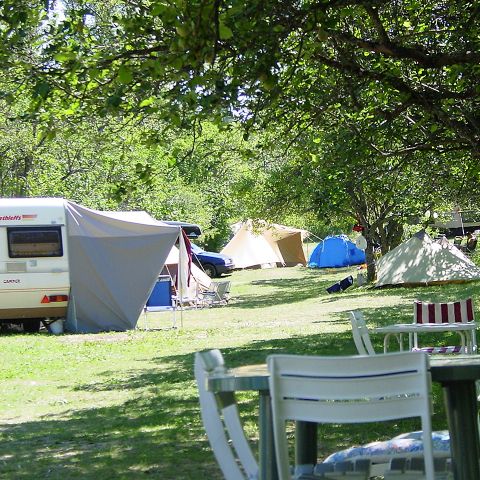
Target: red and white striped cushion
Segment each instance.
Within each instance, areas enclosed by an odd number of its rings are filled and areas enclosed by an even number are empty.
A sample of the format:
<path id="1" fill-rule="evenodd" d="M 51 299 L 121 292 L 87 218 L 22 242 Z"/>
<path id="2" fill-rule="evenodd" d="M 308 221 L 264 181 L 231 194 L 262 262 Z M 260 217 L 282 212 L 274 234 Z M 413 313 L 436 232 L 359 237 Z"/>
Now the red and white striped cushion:
<path id="1" fill-rule="evenodd" d="M 425 352 L 429 354 L 437 354 L 462 353 L 462 349 L 463 350 L 461 346 L 447 346 L 443 347 L 425 347 L 413 348 L 412 351 L 421 351 Z"/>
<path id="2" fill-rule="evenodd" d="M 429 323 L 433 324 L 448 323 L 464 323 L 474 321 L 473 303 L 471 297 L 469 299 L 445 303 L 428 303 L 416 300 L 414 303 L 414 323 L 420 323 L 424 324 Z"/>

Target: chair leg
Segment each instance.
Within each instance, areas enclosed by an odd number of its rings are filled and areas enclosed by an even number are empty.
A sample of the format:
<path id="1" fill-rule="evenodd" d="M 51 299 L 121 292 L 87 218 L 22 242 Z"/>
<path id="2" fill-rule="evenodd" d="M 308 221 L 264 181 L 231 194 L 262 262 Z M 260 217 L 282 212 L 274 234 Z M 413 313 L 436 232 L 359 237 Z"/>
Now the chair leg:
<path id="1" fill-rule="evenodd" d="M 144 312 L 143 318 L 144 316 L 144 325 L 145 325 L 144 329 L 148 331 L 149 330 L 148 323 L 147 309 L 145 308 L 144 307 L 143 314 Z"/>
<path id="2" fill-rule="evenodd" d="M 470 346 L 471 350 L 470 353 L 474 354 L 478 353 L 477 352 L 476 333 L 475 330 L 472 330 L 471 333 L 471 348 Z"/>

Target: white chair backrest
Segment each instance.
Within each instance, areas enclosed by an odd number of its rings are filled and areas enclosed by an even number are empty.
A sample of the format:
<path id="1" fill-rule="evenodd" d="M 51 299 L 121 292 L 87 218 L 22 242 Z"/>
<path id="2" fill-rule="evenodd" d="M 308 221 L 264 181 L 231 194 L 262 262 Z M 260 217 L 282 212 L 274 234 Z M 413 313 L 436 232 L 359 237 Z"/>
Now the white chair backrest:
<path id="1" fill-rule="evenodd" d="M 245 436 L 238 412 L 237 406 L 233 395 L 224 394 L 221 398 L 216 398 L 215 394 L 206 389 L 207 376 L 215 371 L 220 373 L 225 370 L 223 356 L 219 350 L 196 352 L 194 369 L 198 389 L 202 421 L 215 457 L 226 480 L 254 480 L 258 478 L 258 465 Z"/>
<path id="2" fill-rule="evenodd" d="M 286 428 L 286 421 L 290 420 L 320 423 L 359 423 L 390 420 L 411 417 L 420 417 L 422 422 L 424 452 L 426 472 L 426 480 L 434 480 L 433 466 L 429 362 L 428 355 L 422 352 L 401 352 L 403 353 L 379 354 L 370 356 L 328 357 L 289 355 L 271 355 L 267 359 L 270 374 L 269 379 L 272 409 L 276 455 L 280 480 L 290 480 L 290 470 Z"/>
<path id="3" fill-rule="evenodd" d="M 352 329 L 352 334 L 357 350 L 360 355 L 374 355 L 375 351 L 371 342 L 369 331 L 364 318 L 363 313 L 357 310 L 357 311 L 349 311 Z"/>

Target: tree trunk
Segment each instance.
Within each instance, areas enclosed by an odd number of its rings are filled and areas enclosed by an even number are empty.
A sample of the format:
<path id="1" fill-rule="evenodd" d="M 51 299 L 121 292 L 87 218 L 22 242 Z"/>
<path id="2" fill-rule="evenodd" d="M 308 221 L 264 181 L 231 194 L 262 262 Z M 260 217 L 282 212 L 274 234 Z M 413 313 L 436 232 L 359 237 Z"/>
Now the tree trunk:
<path id="1" fill-rule="evenodd" d="M 369 235 L 367 230 L 365 230 L 364 233 L 367 243 L 367 247 L 365 251 L 367 267 L 367 282 L 371 283 L 375 280 L 376 274 L 376 270 L 374 254 L 375 247 L 374 242 L 370 235 Z"/>
<path id="2" fill-rule="evenodd" d="M 390 219 L 387 224 L 385 229 L 386 233 L 386 249 L 385 251 L 382 244 L 382 255 L 387 253 L 401 243 L 404 231 L 403 223 L 395 219 Z"/>

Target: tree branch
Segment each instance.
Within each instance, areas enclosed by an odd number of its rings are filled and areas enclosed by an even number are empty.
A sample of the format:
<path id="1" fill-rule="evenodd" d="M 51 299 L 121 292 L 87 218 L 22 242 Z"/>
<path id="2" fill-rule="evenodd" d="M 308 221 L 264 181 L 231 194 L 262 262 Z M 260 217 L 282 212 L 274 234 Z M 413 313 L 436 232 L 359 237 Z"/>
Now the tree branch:
<path id="1" fill-rule="evenodd" d="M 362 39 L 348 33 L 339 31 L 326 30 L 329 36 L 339 41 L 353 45 L 361 49 L 382 54 L 389 57 L 400 59 L 407 59 L 412 60 L 427 68 L 440 68 L 453 65 L 462 64 L 468 64 L 477 65 L 480 61 L 480 52 L 476 51 L 471 51 L 457 52 L 449 54 L 444 53 L 440 54 L 434 54 L 426 52 L 423 46 L 418 45 L 414 48 L 410 47 L 406 47 L 390 41 L 386 42 L 384 41 L 378 42 Z"/>
<path id="2" fill-rule="evenodd" d="M 389 44 L 390 40 L 386 31 L 385 30 L 380 18 L 378 14 L 378 10 L 370 5 L 364 5 L 364 8 L 368 15 L 369 15 L 373 25 L 377 31 L 379 35 L 380 40 L 382 43 Z"/>

